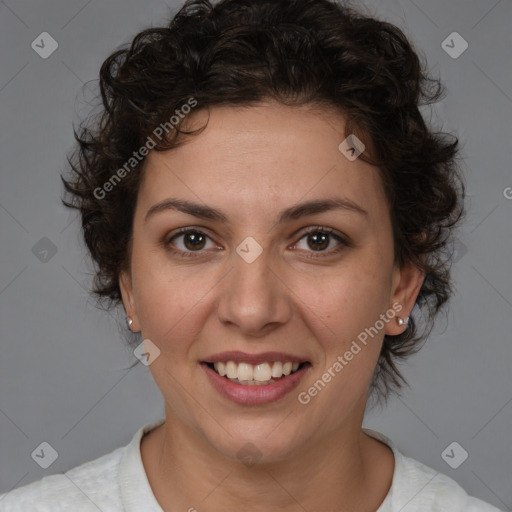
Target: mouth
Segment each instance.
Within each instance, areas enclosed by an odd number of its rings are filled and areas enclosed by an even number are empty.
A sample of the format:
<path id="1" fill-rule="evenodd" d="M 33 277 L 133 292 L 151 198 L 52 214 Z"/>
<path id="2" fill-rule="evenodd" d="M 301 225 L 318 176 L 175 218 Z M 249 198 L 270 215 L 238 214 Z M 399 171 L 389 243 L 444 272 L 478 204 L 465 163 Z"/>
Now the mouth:
<path id="1" fill-rule="evenodd" d="M 278 353 L 268 353 L 257 355 L 251 355 L 238 352 L 231 352 L 217 355 L 200 362 L 200 366 L 206 373 L 210 382 L 216 390 L 229 399 L 239 404 L 252 405 L 261 404 L 276 401 L 284 396 L 294 389 L 312 366 L 309 361 L 290 355 Z"/>

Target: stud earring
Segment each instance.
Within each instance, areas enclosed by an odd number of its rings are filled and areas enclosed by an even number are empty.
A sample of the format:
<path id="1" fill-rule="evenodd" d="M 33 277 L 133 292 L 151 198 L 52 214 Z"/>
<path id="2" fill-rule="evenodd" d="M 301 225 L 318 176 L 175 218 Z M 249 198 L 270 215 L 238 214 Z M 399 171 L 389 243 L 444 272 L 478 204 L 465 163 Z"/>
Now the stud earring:
<path id="1" fill-rule="evenodd" d="M 129 317 L 127 317 L 128 328 L 129 326 L 130 330 L 133 323 L 133 320 Z"/>
<path id="2" fill-rule="evenodd" d="M 397 317 L 397 322 L 399 326 L 406 325 L 408 324 L 409 318 L 410 317 L 407 317 L 404 319 L 400 317 Z"/>

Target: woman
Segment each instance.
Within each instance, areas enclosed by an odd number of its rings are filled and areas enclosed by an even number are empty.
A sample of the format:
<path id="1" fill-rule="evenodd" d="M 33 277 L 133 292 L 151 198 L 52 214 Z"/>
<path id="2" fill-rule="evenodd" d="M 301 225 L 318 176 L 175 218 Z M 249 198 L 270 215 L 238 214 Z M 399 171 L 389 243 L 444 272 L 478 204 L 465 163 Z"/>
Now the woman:
<path id="1" fill-rule="evenodd" d="M 207 511 L 228 510 L 275 511 L 492 511 L 498 509 L 470 496 L 451 479 L 403 455 L 387 437 L 361 427 L 368 401 L 383 402 L 404 384 L 396 363 L 416 351 L 450 294 L 449 258 L 445 254 L 453 230 L 462 214 L 463 187 L 456 164 L 457 140 L 428 129 L 417 107 L 440 98 L 441 85 L 426 75 L 413 48 L 398 28 L 327 0 L 225 0 L 213 7 L 207 0 L 187 2 L 168 27 L 147 30 L 137 36 L 129 49 L 116 51 L 103 64 L 100 75 L 104 111 L 100 120 L 78 133 L 78 151 L 71 161 L 72 175 L 64 180 L 70 206 L 81 211 L 85 241 L 97 267 L 95 293 L 112 306 L 123 305 L 129 330 L 139 335 L 134 353 L 149 367 L 165 400 L 165 419 L 140 429 L 129 445 L 63 474 L 51 476 L 6 494 L 0 501 L 0 510 Z"/>

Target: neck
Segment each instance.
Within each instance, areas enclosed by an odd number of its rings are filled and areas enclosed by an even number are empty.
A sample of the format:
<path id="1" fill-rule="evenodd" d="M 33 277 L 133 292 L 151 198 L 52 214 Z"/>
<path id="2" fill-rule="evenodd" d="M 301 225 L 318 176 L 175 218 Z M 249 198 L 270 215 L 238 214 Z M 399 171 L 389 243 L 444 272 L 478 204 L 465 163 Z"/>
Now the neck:
<path id="1" fill-rule="evenodd" d="M 233 511 L 247 508 L 248 503 L 252 512 L 279 510 L 286 512 L 310 510 L 336 510 L 342 512 L 375 512 L 384 499 L 391 485 L 394 462 L 393 454 L 387 446 L 361 432 L 362 410 L 360 417 L 361 422 L 352 422 L 295 451 L 283 460 L 248 465 L 224 456 L 212 447 L 204 437 L 179 421 L 167 411 L 165 423 L 155 429 L 144 438 L 141 447 L 143 462 L 154 494 L 164 511 L 179 510 L 216 510 Z"/>

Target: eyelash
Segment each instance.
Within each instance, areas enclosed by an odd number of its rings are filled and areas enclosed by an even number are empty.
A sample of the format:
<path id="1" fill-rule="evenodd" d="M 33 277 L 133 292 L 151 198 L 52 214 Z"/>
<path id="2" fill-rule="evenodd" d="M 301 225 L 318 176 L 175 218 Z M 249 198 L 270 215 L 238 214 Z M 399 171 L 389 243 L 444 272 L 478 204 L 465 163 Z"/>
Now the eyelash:
<path id="1" fill-rule="evenodd" d="M 309 258 L 317 258 L 328 257 L 338 253 L 347 247 L 351 247 L 351 243 L 346 238 L 341 235 L 336 233 L 332 228 L 320 226 L 312 226 L 305 230 L 297 243 L 308 235 L 315 233 L 320 233 L 328 235 L 338 241 L 339 245 L 334 249 L 327 251 L 306 251 L 311 254 L 305 257 Z M 198 229 L 190 228 L 181 228 L 169 238 L 163 239 L 163 244 L 166 249 L 173 254 L 184 258 L 195 257 L 205 251 L 184 251 L 180 249 L 176 249 L 171 246 L 171 242 L 180 236 L 192 233 L 201 235 L 212 240 L 207 234 Z"/>

